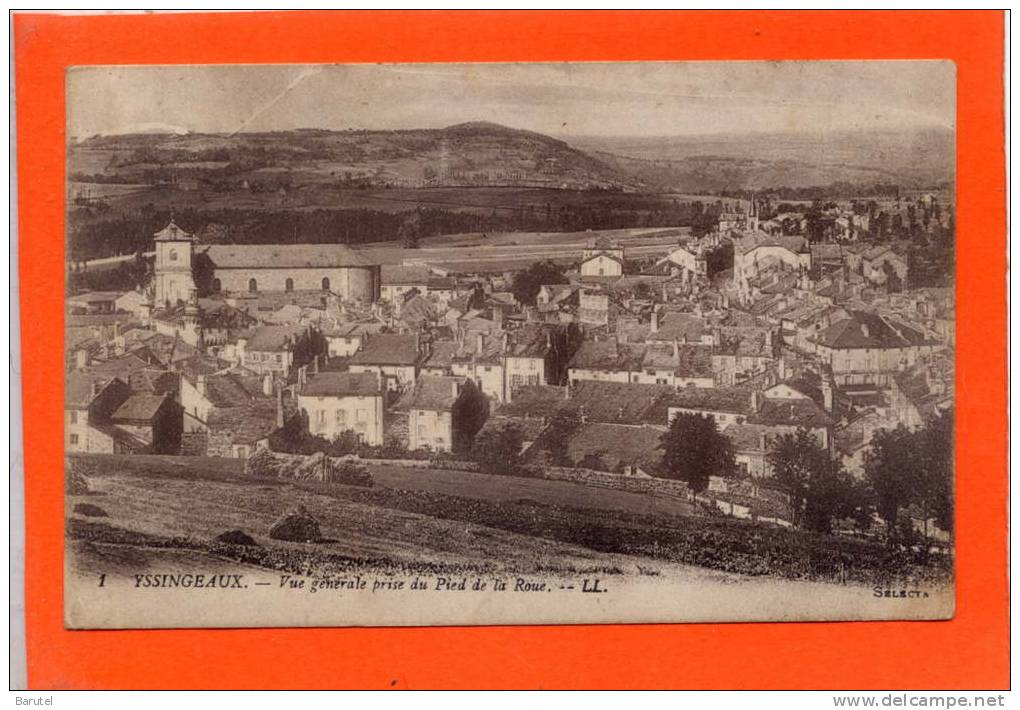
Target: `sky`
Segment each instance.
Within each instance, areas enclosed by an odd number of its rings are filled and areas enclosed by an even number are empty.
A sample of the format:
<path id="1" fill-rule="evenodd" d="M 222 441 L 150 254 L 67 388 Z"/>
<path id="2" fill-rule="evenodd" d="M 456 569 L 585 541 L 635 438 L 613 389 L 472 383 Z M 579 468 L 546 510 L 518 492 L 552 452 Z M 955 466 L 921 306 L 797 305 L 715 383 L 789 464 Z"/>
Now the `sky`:
<path id="1" fill-rule="evenodd" d="M 799 131 L 812 132 L 955 127 L 955 66 L 945 61 L 860 61 L 850 62 L 788 61 L 784 62 L 661 62 L 470 64 L 261 65 L 77 67 L 68 70 L 68 135 L 77 140 L 91 135 L 154 131 L 225 133 L 305 128 L 344 129 L 438 128 L 467 121 L 488 121 L 556 136 L 670 136 Z"/>

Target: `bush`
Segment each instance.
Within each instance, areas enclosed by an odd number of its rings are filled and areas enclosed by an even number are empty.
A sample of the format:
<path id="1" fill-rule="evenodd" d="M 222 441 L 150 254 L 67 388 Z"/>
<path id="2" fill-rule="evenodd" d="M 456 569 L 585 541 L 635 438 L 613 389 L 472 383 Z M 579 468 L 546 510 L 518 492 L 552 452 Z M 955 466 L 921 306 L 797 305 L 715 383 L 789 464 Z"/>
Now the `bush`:
<path id="1" fill-rule="evenodd" d="M 374 487 L 374 480 L 372 476 L 364 465 L 351 460 L 342 460 L 338 462 L 327 461 L 327 465 L 324 477 L 325 482 L 364 487 Z"/>
<path id="2" fill-rule="evenodd" d="M 88 476 L 97 474 L 97 465 L 93 462 L 74 457 L 65 457 L 65 480 L 66 492 L 72 495 L 84 495 L 90 492 Z"/>
<path id="3" fill-rule="evenodd" d="M 106 511 L 98 506 L 87 503 L 77 503 L 73 508 L 73 512 L 88 517 L 109 517 Z"/>
<path id="4" fill-rule="evenodd" d="M 278 520 L 270 529 L 268 537 L 278 540 L 300 542 L 314 542 L 321 539 L 321 533 L 318 521 L 308 513 L 304 506 L 299 506 Z"/>
<path id="5" fill-rule="evenodd" d="M 256 450 L 245 462 L 244 470 L 246 475 L 254 477 L 276 477 L 279 473 L 279 464 L 272 452 L 267 448 L 263 447 Z"/>
<path id="6" fill-rule="evenodd" d="M 214 540 L 216 542 L 231 545 L 236 545 L 250 547 L 261 547 L 252 537 L 240 530 L 236 529 L 219 534 Z"/>

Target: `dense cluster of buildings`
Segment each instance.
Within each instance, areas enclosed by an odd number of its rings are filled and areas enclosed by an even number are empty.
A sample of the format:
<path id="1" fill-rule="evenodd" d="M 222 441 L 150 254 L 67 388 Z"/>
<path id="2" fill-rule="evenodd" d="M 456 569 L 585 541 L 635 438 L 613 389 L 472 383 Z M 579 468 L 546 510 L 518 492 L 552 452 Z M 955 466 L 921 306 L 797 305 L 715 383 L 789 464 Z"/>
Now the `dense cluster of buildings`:
<path id="1" fill-rule="evenodd" d="M 577 425 L 564 445 L 573 466 L 624 476 L 660 475 L 660 436 L 677 412 L 707 414 L 732 443 L 740 470 L 749 478 L 768 479 L 770 442 L 803 428 L 858 476 L 874 432 L 903 424 L 914 428 L 953 403 L 955 299 L 951 289 L 912 288 L 906 255 L 900 245 L 845 238 L 814 244 L 798 231 L 796 214 L 762 221 L 754 210 L 720 216 L 718 229 L 698 238 L 684 234 L 663 258 L 635 259 L 608 237 L 593 239 L 561 280 L 541 285 L 534 303 L 520 303 L 514 295 L 513 273 L 455 273 L 414 262 L 381 265 L 341 245 L 202 245 L 173 222 L 157 234 L 152 283 L 142 292 L 74 294 L 67 299 L 65 446 L 68 451 L 121 453 L 150 452 L 246 457 L 295 416 L 303 417 L 311 434 L 329 439 L 354 436 L 365 445 L 465 452 L 478 432 L 514 426 L 522 433 L 526 456 L 542 461 L 546 430 L 560 412 L 572 411 Z M 861 227 L 850 218 L 849 235 Z"/>

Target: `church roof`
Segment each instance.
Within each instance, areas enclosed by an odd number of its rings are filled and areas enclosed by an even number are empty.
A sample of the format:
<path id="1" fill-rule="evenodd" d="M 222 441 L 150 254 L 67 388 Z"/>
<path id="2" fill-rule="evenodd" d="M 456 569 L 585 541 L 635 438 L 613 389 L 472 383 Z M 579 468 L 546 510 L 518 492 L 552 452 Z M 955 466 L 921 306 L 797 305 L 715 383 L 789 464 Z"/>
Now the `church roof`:
<path id="1" fill-rule="evenodd" d="M 193 235 L 183 230 L 171 219 L 167 226 L 154 234 L 155 241 L 193 241 Z"/>
<path id="2" fill-rule="evenodd" d="M 283 245 L 267 244 L 229 245 L 210 245 L 204 252 L 218 268 L 322 268 L 363 267 L 377 265 L 360 253 L 342 244 L 289 244 Z"/>

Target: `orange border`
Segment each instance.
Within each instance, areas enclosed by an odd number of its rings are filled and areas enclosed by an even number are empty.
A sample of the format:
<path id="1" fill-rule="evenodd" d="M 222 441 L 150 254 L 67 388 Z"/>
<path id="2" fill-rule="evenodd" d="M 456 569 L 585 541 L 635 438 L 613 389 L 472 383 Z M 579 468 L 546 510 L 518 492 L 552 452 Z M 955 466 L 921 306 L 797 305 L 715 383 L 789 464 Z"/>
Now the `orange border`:
<path id="1" fill-rule="evenodd" d="M 1003 140 L 1003 16 L 1001 12 L 862 11 L 846 12 L 443 12 L 332 12 L 61 16 L 24 14 L 14 16 L 19 217 L 27 519 L 26 579 L 28 668 L 30 688 L 241 688 L 421 687 L 1004 688 L 1008 686 L 1008 606 L 1006 532 L 1005 190 Z M 68 632 L 62 626 L 61 350 L 64 163 L 64 69 L 86 64 L 595 60 L 951 58 L 958 66 L 958 612 L 951 622 L 364 629 L 116 631 Z"/>

